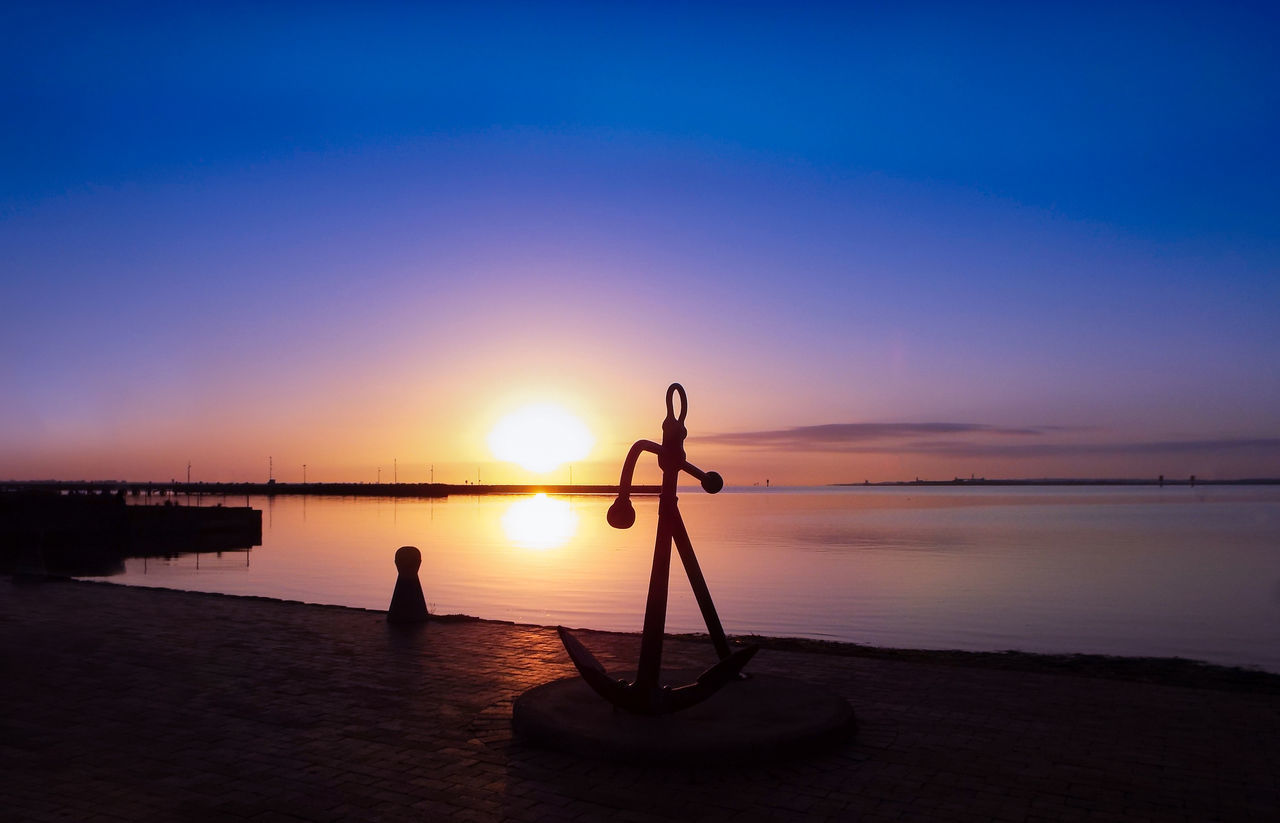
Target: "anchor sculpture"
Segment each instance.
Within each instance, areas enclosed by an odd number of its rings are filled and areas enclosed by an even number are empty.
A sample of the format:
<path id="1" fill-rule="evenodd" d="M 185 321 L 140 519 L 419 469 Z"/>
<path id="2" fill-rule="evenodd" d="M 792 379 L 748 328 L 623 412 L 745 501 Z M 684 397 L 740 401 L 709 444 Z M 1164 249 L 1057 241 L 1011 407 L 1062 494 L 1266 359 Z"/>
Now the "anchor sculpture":
<path id="1" fill-rule="evenodd" d="M 667 389 L 662 444 L 640 439 L 630 449 L 622 469 L 618 497 L 607 512 L 607 520 L 612 527 L 625 530 L 633 525 L 636 515 L 629 497 L 636 462 L 642 452 L 654 452 L 662 472 L 656 542 L 646 606 L 637 676 L 633 682 L 612 678 L 588 649 L 561 626 L 558 634 L 580 674 L 595 692 L 619 708 L 642 714 L 665 714 L 685 709 L 706 699 L 737 677 L 758 648 L 753 646 L 731 651 L 678 508 L 677 481 L 681 470 L 698 479 L 706 492 L 714 494 L 723 489 L 723 480 L 717 472 L 705 472 L 685 460 L 684 441 L 688 432 L 683 424 L 689 407 L 683 386 L 675 382 Z M 671 548 L 673 541 L 680 556 L 719 659 L 691 684 L 673 687 L 660 684 L 662 647 L 667 603 Z M 680 406 L 678 416 L 673 404 L 678 393 Z"/>

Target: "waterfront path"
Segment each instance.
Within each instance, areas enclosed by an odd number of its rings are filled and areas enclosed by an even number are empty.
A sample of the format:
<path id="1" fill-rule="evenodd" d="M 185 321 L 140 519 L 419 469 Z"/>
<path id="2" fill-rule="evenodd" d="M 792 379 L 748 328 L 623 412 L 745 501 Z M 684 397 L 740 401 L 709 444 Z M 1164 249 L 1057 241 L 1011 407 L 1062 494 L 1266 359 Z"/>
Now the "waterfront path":
<path id="1" fill-rule="evenodd" d="M 0 582 L 0 808 L 10 820 L 586 820 L 637 821 L 684 820 L 1229 821 L 1274 819 L 1280 807 L 1280 696 L 1273 691 L 1194 688 L 1041 672 L 764 649 L 749 667 L 824 684 L 848 697 L 860 718 L 857 738 L 832 752 L 784 763 L 723 770 L 628 767 L 542 751 L 511 740 L 510 700 L 526 688 L 573 672 L 553 629 L 477 621 L 436 622 L 409 632 L 388 628 L 380 612 L 66 581 Z M 635 657 L 636 636 L 585 632 L 583 639 L 612 669 Z M 670 665 L 693 665 L 707 658 L 707 644 L 668 641 Z"/>

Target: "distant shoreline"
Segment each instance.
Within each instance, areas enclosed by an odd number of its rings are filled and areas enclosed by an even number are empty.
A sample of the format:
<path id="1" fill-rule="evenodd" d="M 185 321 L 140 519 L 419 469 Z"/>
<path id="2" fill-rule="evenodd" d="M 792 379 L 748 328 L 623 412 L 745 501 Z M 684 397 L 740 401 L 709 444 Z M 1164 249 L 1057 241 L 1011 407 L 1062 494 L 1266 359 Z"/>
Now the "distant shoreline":
<path id="1" fill-rule="evenodd" d="M 182 495 L 256 496 L 298 496 L 380 497 L 433 499 L 451 496 L 552 494 L 557 495 L 617 495 L 620 487 L 608 484 L 456 484 L 434 483 L 342 483 L 322 482 L 308 483 L 264 482 L 165 482 L 116 480 L 72 481 L 51 480 L 0 480 L 0 493 L 121 493 L 131 497 Z M 1280 478 L 1203 479 L 1196 477 L 1158 478 L 956 478 L 948 480 L 925 479 L 828 483 L 815 486 L 730 486 L 735 489 L 763 490 L 797 488 L 1012 487 L 1130 487 L 1265 486 L 1280 485 Z M 656 495 L 661 491 L 658 485 L 634 485 L 629 492 L 634 495 Z"/>
<path id="2" fill-rule="evenodd" d="M 949 480 L 871 481 L 833 483 L 827 485 L 843 487 L 962 486 L 1162 486 L 1257 485 L 1280 485 L 1280 478 L 1203 479 L 1194 476 L 1187 478 L 1136 478 L 1130 479 L 1086 478 L 1052 478 L 1018 479 L 956 478 Z"/>
<path id="3" fill-rule="evenodd" d="M 135 497 L 181 495 L 268 496 L 293 495 L 359 497 L 442 498 L 452 495 L 512 495 L 541 493 L 563 495 L 616 495 L 620 488 L 616 485 L 558 484 L 490 484 L 386 483 L 249 483 L 192 482 L 80 481 L 43 480 L 39 481 L 0 481 L 0 493 L 31 492 L 62 493 L 120 493 Z M 634 495 L 656 495 L 660 489 L 655 485 L 635 485 L 629 492 Z"/>

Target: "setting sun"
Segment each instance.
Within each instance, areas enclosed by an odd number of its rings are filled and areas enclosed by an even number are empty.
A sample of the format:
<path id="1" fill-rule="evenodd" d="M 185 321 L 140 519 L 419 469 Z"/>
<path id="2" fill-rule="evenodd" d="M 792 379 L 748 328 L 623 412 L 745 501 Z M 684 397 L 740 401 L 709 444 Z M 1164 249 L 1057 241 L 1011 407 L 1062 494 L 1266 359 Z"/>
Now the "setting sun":
<path id="1" fill-rule="evenodd" d="M 530 471 L 541 473 L 549 472 L 566 463 L 586 457 L 594 443 L 594 437 L 583 422 L 559 406 L 547 403 L 522 407 L 502 418 L 488 435 L 488 444 L 493 455 L 501 460 L 514 463 Z"/>

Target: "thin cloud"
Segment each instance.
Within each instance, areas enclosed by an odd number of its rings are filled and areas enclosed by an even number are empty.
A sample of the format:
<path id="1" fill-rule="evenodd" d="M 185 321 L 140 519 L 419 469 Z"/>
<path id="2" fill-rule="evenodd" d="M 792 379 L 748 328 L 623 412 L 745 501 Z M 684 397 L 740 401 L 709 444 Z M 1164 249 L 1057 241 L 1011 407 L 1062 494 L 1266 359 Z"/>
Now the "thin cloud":
<path id="1" fill-rule="evenodd" d="M 874 448 L 855 447 L 842 450 L 869 453 L 890 451 L 915 454 L 960 457 L 1033 457 L 1129 455 L 1161 455 L 1229 451 L 1280 452 L 1280 438 L 1220 438 L 1216 439 L 1145 441 L 1109 443 L 1075 443 L 993 444 L 958 442 L 924 442 Z"/>
<path id="2" fill-rule="evenodd" d="M 972 434 L 1022 436 L 1039 435 L 1059 427 L 1038 427 L 1012 428 L 970 423 L 929 422 L 925 423 L 843 423 L 796 427 L 785 429 L 717 434 L 689 438 L 700 442 L 725 445 L 796 449 L 813 448 L 827 449 L 882 440 L 896 440 L 943 435 Z"/>
<path id="3" fill-rule="evenodd" d="M 700 443 L 771 450 L 842 452 L 856 454 L 905 454 L 971 458 L 988 457 L 1025 458 L 1077 456 L 1176 454 L 1231 451 L 1280 452 L 1280 438 L 1222 438 L 1178 440 L 1067 443 L 1047 441 L 1048 437 L 1066 432 L 1092 431 L 1089 427 L 1044 426 L 1006 427 L 972 423 L 932 422 L 928 423 L 846 423 L 796 427 L 783 429 L 716 434 L 689 438 Z"/>

